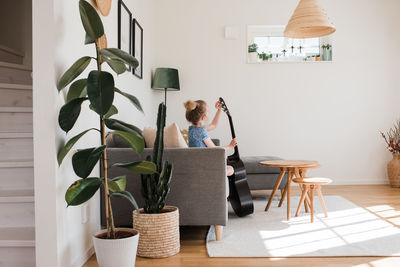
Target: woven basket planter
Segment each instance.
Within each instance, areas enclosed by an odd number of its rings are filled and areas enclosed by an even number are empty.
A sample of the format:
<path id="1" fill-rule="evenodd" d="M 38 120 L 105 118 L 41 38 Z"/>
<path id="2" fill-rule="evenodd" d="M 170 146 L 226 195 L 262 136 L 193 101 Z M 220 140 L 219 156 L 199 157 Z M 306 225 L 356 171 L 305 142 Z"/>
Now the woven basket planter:
<path id="1" fill-rule="evenodd" d="M 137 255 L 141 257 L 154 258 L 165 258 L 179 253 L 180 249 L 179 222 L 179 211 L 177 207 L 169 206 L 165 206 L 161 213 L 157 214 L 145 214 L 141 208 L 140 214 L 134 211 L 133 214 L 133 228 L 140 233 Z"/>
<path id="2" fill-rule="evenodd" d="M 400 187 L 400 154 L 394 154 L 393 152 L 393 158 L 387 165 L 387 171 L 391 187 L 398 188 Z"/>

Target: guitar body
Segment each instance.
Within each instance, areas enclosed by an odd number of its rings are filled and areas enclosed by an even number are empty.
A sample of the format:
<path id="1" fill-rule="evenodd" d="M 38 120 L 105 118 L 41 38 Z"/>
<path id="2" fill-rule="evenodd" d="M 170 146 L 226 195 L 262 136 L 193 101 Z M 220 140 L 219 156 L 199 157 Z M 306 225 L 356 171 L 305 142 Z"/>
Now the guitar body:
<path id="1" fill-rule="evenodd" d="M 227 165 L 232 166 L 234 170 L 234 174 L 228 177 L 229 183 L 229 199 L 232 207 L 234 211 L 237 216 L 242 217 L 254 213 L 254 207 L 249 187 L 247 181 L 246 174 L 246 170 L 244 165 L 240 158 L 239 153 L 237 145 L 234 150 L 234 154 L 228 157 L 227 161 Z M 231 130 L 232 138 L 236 137 L 231 116 L 227 107 L 223 99 L 221 97 L 219 101 L 225 113 L 227 113 L 230 125 Z"/>
<path id="2" fill-rule="evenodd" d="M 238 158 L 230 156 L 226 163 L 234 168 L 234 174 L 228 177 L 229 183 L 229 199 L 232 207 L 234 211 L 237 216 L 242 217 L 253 213 L 254 211 L 253 201 L 247 181 L 245 167 L 242 161 Z"/>

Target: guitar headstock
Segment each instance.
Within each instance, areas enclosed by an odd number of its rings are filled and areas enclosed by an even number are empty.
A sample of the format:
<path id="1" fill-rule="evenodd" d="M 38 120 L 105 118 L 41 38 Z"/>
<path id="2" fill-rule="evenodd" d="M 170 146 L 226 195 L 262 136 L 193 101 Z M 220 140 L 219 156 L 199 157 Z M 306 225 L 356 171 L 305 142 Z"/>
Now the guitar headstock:
<path id="1" fill-rule="evenodd" d="M 230 115 L 229 109 L 227 107 L 225 102 L 221 96 L 219 99 L 220 106 L 221 104 L 221 109 L 228 115 Z"/>

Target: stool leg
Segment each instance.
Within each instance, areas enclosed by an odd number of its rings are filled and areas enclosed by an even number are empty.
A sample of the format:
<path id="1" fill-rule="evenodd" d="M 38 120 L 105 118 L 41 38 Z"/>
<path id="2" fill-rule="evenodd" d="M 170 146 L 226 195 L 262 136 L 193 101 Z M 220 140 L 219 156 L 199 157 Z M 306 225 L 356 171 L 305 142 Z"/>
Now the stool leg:
<path id="1" fill-rule="evenodd" d="M 307 202 L 307 195 L 308 197 L 307 193 L 304 197 L 304 201 L 303 199 L 305 211 L 307 214 L 309 211 L 308 205 L 309 207 L 309 202 Z M 303 192 L 304 189 L 302 188 L 306 186 L 305 185 L 299 184 L 300 188 Z"/>
<path id="2" fill-rule="evenodd" d="M 298 206 L 295 216 L 297 217 L 299 215 L 301 207 L 303 203 L 306 205 L 304 201 L 308 190 L 308 187 L 305 185 L 303 185 L 302 188 L 302 193 Z"/>
<path id="3" fill-rule="evenodd" d="M 321 190 L 321 186 L 319 185 L 316 190 L 317 190 L 317 193 L 322 207 L 325 215 L 325 217 L 329 217 L 328 216 L 325 204 Z"/>
<path id="4" fill-rule="evenodd" d="M 278 207 L 281 207 L 285 198 L 287 189 L 287 183 L 285 187 L 283 190 L 283 193 L 281 190 L 282 194 L 281 192 L 281 197 Z"/>
<path id="5" fill-rule="evenodd" d="M 310 205 L 311 212 L 311 223 L 315 222 L 314 221 L 314 206 L 313 202 L 314 194 L 314 185 L 311 185 L 310 188 L 310 200 L 311 204 L 310 202 L 311 206 Z"/>

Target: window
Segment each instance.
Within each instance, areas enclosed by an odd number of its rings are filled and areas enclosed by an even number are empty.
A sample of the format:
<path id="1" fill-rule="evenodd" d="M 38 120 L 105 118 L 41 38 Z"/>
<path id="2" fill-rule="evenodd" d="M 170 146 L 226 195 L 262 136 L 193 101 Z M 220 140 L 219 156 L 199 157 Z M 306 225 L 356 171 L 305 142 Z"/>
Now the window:
<path id="1" fill-rule="evenodd" d="M 325 37 L 321 38 L 295 39 L 287 38 L 283 36 L 284 26 L 251 25 L 253 26 L 248 26 L 248 44 L 257 48 L 256 53 L 257 51 L 258 57 L 254 52 L 249 50 L 249 58 L 249 62 L 254 63 L 273 61 L 320 61 L 331 61 L 332 47 L 330 44 L 330 38 Z M 254 53 L 250 55 L 250 52 Z"/>

